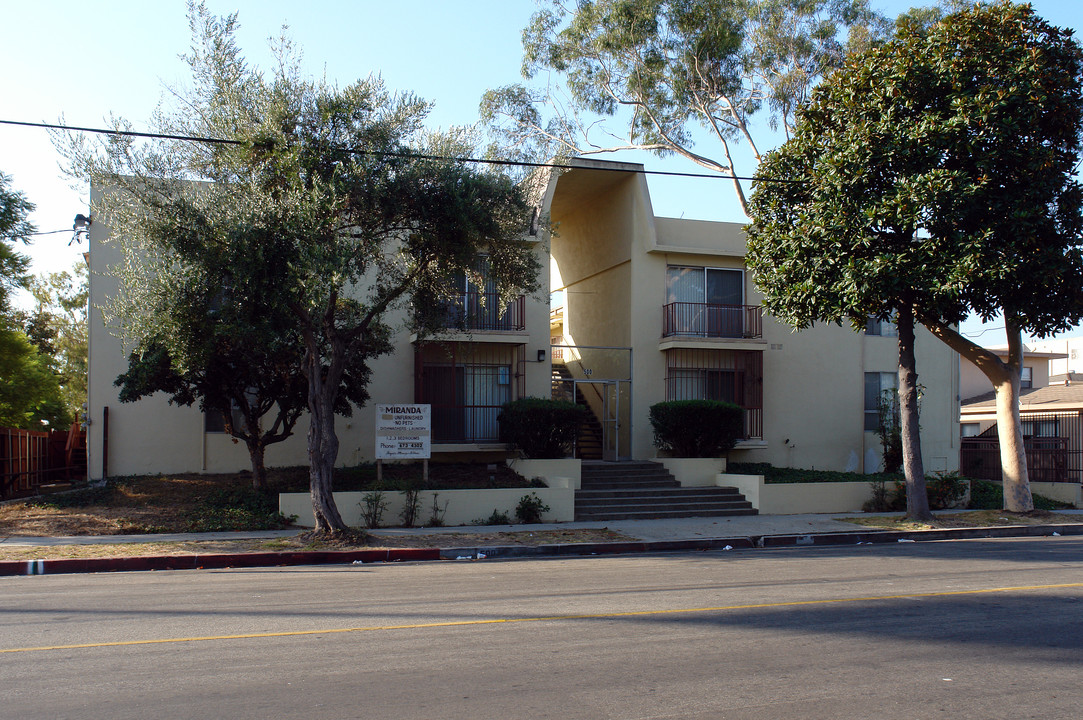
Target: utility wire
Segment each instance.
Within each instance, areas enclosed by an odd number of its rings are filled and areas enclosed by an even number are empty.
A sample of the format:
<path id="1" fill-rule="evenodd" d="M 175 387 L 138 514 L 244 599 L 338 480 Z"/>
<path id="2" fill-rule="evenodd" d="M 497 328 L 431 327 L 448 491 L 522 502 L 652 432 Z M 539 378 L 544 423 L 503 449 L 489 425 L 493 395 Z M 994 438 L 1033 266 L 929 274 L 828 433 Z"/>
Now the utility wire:
<path id="1" fill-rule="evenodd" d="M 361 154 L 382 157 L 395 157 L 419 159 L 464 162 L 504 166 L 517 166 L 534 168 L 585 169 L 663 176 L 712 179 L 799 183 L 806 181 L 798 179 L 759 178 L 746 176 L 724 175 L 717 173 L 699 173 L 619 168 L 585 168 L 579 165 L 465 157 L 450 157 L 415 153 L 369 150 L 331 146 L 330 150 L 351 154 Z M 243 141 L 229 139 L 132 131 L 7 120 L 0 120 L 0 124 L 93 133 L 119 136 L 231 145 L 244 145 Z"/>
<path id="2" fill-rule="evenodd" d="M 51 235 L 53 234 L 70 233 L 74 230 L 57 230 L 55 231 L 45 231 L 29 233 L 26 235 L 33 236 Z"/>

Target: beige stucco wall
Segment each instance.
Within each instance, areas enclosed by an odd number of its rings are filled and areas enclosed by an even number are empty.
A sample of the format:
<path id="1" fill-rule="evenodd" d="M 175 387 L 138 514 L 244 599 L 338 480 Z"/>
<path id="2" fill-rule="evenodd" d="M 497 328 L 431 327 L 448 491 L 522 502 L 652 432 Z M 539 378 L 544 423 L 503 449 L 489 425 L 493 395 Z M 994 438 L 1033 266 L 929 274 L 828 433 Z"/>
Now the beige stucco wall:
<path id="1" fill-rule="evenodd" d="M 542 522 L 568 522 L 574 519 L 574 488 L 516 488 L 511 489 L 421 491 L 417 523 L 424 524 L 432 515 L 434 496 L 441 513 L 443 524 L 447 526 L 468 525 L 487 518 L 495 511 L 507 514 L 515 522 L 515 509 L 522 498 L 533 494 L 551 509 L 542 514 Z M 302 527 L 314 527 L 314 519 L 311 497 L 306 493 L 281 493 L 279 497 L 279 510 L 285 516 L 297 515 L 296 524 Z M 366 492 L 335 492 L 334 498 L 344 522 L 349 526 L 358 527 L 363 525 L 362 504 Z M 381 527 L 400 527 L 405 498 L 402 492 L 384 492 L 381 499 L 388 504 L 382 516 Z"/>
<path id="2" fill-rule="evenodd" d="M 233 472 L 251 468 L 246 446 L 221 433 L 203 433 L 203 415 L 197 408 L 171 407 L 163 393 L 132 403 L 120 403 L 113 382 L 127 367 L 125 345 L 105 327 L 100 307 L 118 288 L 108 269 L 122 258 L 119 249 L 110 239 L 107 208 L 102 207 L 102 190 L 93 186 L 91 199 L 94 217 L 90 240 L 90 282 L 88 428 L 89 476 L 94 479 L 103 477 L 104 439 L 103 408 L 109 407 L 108 454 L 108 475 L 196 472 Z M 388 314 L 389 323 L 398 328 L 394 336 L 395 353 L 371 361 L 370 405 L 355 409 L 352 418 L 336 418 L 336 428 L 340 442 L 338 466 L 352 465 L 374 458 L 375 448 L 374 404 L 414 402 L 414 347 L 404 323 L 403 307 Z M 525 344 L 526 395 L 548 397 L 550 384 L 548 305 L 548 240 L 543 234 L 533 245 L 541 267 L 538 292 L 526 297 L 526 333 L 488 333 L 483 338 L 459 332 L 453 339 Z M 307 465 L 307 420 L 302 416 L 289 440 L 267 447 L 266 463 L 269 467 Z M 537 362 L 538 350 L 544 351 L 544 361 Z"/>
<path id="3" fill-rule="evenodd" d="M 861 512 L 863 504 L 872 498 L 871 484 L 866 482 L 784 483 L 766 484 L 762 475 L 719 474 L 716 479 L 717 486 L 736 487 L 760 514 L 771 515 L 846 512 Z"/>
<path id="4" fill-rule="evenodd" d="M 623 181 L 613 180 L 612 172 L 580 168 L 558 177 L 552 213 L 559 235 L 553 239 L 554 277 L 560 277 L 564 287 L 602 288 L 586 283 L 602 271 L 609 272 L 607 295 L 593 294 L 587 303 L 570 292 L 563 315 L 569 341 L 583 345 L 625 344 L 632 349 L 633 371 L 631 457 L 648 458 L 655 454 L 647 413 L 652 404 L 665 400 L 666 348 L 701 347 L 762 351 L 764 439 L 732 451 L 730 461 L 767 462 L 780 466 L 874 472 L 880 465 L 880 445 L 874 433 L 864 433 L 864 373 L 897 371 L 897 339 L 867 335 L 847 328 L 823 324 L 799 333 L 769 317 L 763 319 L 763 338 L 746 340 L 673 338 L 662 340 L 662 308 L 666 301 L 666 266 L 671 265 L 742 268 L 744 261 L 743 229 L 740 224 L 652 217 L 648 189 L 642 175 L 632 173 Z M 957 355 L 921 328 L 916 343 L 919 382 L 925 387 L 921 409 L 923 461 L 928 472 L 958 468 L 958 406 L 959 384 Z M 745 273 L 745 304 L 761 304 L 750 273 Z M 604 243 L 618 243 L 621 249 L 597 247 Z M 626 278 L 628 293 L 616 287 Z M 628 272 L 613 272 L 617 263 Z M 568 181 L 567 192 L 559 184 Z"/>

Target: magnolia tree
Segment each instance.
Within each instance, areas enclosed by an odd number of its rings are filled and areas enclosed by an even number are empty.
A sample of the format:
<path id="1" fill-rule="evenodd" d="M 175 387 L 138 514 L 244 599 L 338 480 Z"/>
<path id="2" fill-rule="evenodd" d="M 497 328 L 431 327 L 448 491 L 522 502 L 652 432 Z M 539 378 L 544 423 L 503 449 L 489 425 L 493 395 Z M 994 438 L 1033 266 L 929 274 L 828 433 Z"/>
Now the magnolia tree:
<path id="1" fill-rule="evenodd" d="M 345 531 L 330 488 L 339 446 L 333 419 L 344 397 L 359 402 L 367 379 L 366 360 L 390 350 L 388 312 L 415 299 L 420 305 L 411 316 L 422 332 L 440 316 L 424 307 L 450 290 L 456 276 L 476 274 L 478 254 L 487 254 L 489 271 L 504 299 L 534 287 L 538 265 L 526 236 L 531 213 L 518 188 L 507 178 L 446 157 L 470 152 L 466 133 L 432 134 L 422 127 L 430 106 L 412 95 L 391 93 L 374 76 L 341 88 L 302 77 L 288 40 L 277 42 L 275 68 L 266 74 L 248 66 L 235 42 L 236 16 L 215 18 L 202 6 L 189 5 L 194 44 L 186 58 L 192 70 L 191 86 L 175 90 L 176 108 L 161 110 L 154 120 L 162 134 L 217 139 L 221 142 L 161 141 L 152 144 L 117 135 L 97 149 L 74 137 L 67 148 L 77 172 L 115 186 L 108 214 L 128 252 L 120 272 L 122 287 L 111 307 L 115 328 L 135 343 L 151 338 L 173 352 L 179 333 L 192 331 L 186 322 L 163 333 L 154 326 L 159 299 L 178 267 L 191 276 L 194 289 L 223 306 L 250 304 L 270 320 L 259 328 L 258 342 L 279 342 L 289 347 L 282 356 L 304 380 L 303 394 L 309 417 L 308 448 L 312 499 L 317 531 Z"/>
<path id="2" fill-rule="evenodd" d="M 543 161 L 553 156 L 578 156 L 632 149 L 679 155 L 706 169 L 732 179 L 737 198 L 747 212 L 747 199 L 738 175 L 750 175 L 762 155 L 757 137 L 768 127 L 752 125 L 753 116 L 766 111 L 771 129 L 781 128 L 788 138 L 797 112 L 813 86 L 853 50 L 863 48 L 885 35 L 891 24 L 871 9 L 865 0 L 554 0 L 535 13 L 523 34 L 523 75 L 528 79 L 552 73 L 567 78 L 564 89 L 552 83 L 542 89 L 513 85 L 488 91 L 481 102 L 481 115 L 495 136 L 502 155 Z M 753 158 L 742 172 L 733 146 L 745 142 Z M 619 130 L 599 118 L 612 118 L 624 128 Z M 708 143 L 713 149 L 701 150 L 696 141 Z"/>
<path id="3" fill-rule="evenodd" d="M 753 202 L 748 259 L 771 312 L 802 327 L 817 319 L 864 324 L 866 317 L 898 316 L 904 452 L 911 515 L 924 515 L 915 496 L 920 468 L 912 326 L 915 319 L 986 373 L 996 390 L 1006 510 L 1032 511 L 1018 407 L 1023 330 L 1041 337 L 1068 328 L 1083 318 L 1083 254 L 1080 250 L 1083 191 L 1073 178 L 1083 127 L 1083 54 L 1068 30 L 1057 29 L 1038 18 L 1030 7 L 1004 3 L 955 13 L 932 27 L 903 27 L 895 41 L 857 57 L 818 88 L 791 141 L 764 160 Z M 955 326 L 971 312 L 989 320 L 1000 312 L 1005 320 L 1010 348 L 1007 363 L 960 335 Z"/>

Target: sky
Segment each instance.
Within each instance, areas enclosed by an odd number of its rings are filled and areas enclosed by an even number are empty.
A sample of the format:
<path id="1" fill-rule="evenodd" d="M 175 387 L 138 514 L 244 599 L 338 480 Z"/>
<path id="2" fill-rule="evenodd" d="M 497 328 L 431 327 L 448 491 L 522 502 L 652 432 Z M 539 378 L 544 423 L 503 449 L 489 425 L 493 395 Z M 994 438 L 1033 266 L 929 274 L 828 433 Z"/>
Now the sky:
<path id="1" fill-rule="evenodd" d="M 306 73 L 343 85 L 371 74 L 380 74 L 391 90 L 410 91 L 436 104 L 429 118 L 433 128 L 475 123 L 479 100 L 486 89 L 521 82 L 521 31 L 538 5 L 532 0 L 263 0 L 205 0 L 209 10 L 220 15 L 239 12 L 238 42 L 250 64 L 269 67 L 268 41 L 288 25 L 288 36 L 303 50 Z M 189 49 L 190 39 L 184 0 L 0 0 L 4 20 L 0 27 L 0 55 L 4 68 L 0 120 L 63 123 L 74 126 L 103 127 L 111 114 L 123 117 L 144 131 L 167 86 L 184 86 L 188 68 L 178 56 Z M 12 186 L 38 207 L 31 218 L 40 232 L 63 231 L 38 237 L 25 251 L 33 258 L 35 273 L 71 269 L 87 246 L 69 243 L 74 215 L 88 212 L 88 188 L 65 178 L 46 130 L 0 125 L 0 170 L 12 178 Z M 745 222 L 728 180 L 648 177 L 655 214 L 663 216 Z M 1034 0 L 1035 11 L 1053 24 L 1083 31 L 1083 0 Z M 613 158 L 644 163 L 648 170 L 701 171 L 681 158 L 661 159 L 637 152 Z M 997 321 L 983 327 L 977 320 L 965 322 L 962 330 L 982 345 L 1004 344 Z M 873 0 L 873 6 L 891 16 L 919 3 L 911 0 Z M 749 175 L 754 168 L 746 152 L 741 159 Z"/>

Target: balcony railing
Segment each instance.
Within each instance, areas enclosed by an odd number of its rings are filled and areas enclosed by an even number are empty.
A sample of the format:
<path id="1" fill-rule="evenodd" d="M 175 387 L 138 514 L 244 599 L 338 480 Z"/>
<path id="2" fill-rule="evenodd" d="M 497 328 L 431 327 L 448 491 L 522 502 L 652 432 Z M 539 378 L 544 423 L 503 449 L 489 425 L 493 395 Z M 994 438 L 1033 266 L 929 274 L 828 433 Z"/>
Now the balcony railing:
<path id="1" fill-rule="evenodd" d="M 685 336 L 715 338 L 737 338 L 746 339 L 762 337 L 762 315 L 760 306 L 725 305 L 684 302 L 673 302 L 663 306 L 663 337 Z"/>
<path id="2" fill-rule="evenodd" d="M 521 331 L 525 329 L 525 297 L 521 296 L 504 306 L 500 305 L 499 295 L 494 293 L 463 292 L 446 301 L 446 327 L 477 331 Z"/>

